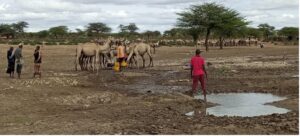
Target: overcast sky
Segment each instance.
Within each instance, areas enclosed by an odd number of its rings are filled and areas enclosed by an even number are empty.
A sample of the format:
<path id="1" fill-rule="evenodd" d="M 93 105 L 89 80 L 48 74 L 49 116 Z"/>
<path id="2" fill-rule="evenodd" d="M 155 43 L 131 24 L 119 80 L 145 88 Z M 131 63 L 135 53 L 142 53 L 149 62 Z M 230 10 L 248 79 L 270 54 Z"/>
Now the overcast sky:
<path id="1" fill-rule="evenodd" d="M 107 24 L 112 28 L 114 32 L 119 31 L 117 27 L 120 24 L 127 24 L 133 22 L 140 28 L 140 32 L 147 30 L 158 30 L 162 32 L 175 26 L 177 17 L 176 13 L 186 9 L 191 5 L 196 4 L 200 4 L 204 2 L 216 2 L 238 11 L 249 21 L 253 22 L 249 25 L 255 27 L 259 24 L 263 23 L 267 23 L 279 29 L 285 26 L 294 26 L 298 27 L 299 23 L 299 0 L 0 0 L 0 23 L 11 23 L 19 21 L 25 21 L 29 23 L 28 31 L 34 32 L 48 29 L 48 28 L 60 25 L 67 25 L 72 31 L 77 28 L 84 29 L 87 24 L 93 22 L 103 22 Z"/>

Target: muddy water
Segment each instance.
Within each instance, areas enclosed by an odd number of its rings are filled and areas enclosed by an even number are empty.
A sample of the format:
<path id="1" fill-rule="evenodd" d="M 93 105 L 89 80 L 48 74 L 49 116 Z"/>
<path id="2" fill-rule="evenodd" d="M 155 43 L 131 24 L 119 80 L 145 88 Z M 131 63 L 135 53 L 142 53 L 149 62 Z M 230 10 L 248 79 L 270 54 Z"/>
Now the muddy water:
<path id="1" fill-rule="evenodd" d="M 219 105 L 214 107 L 208 108 L 206 110 L 206 114 L 208 114 L 218 116 L 234 116 L 251 117 L 256 116 L 267 115 L 275 113 L 277 113 L 281 114 L 289 112 L 289 110 L 283 108 L 279 108 L 271 105 L 266 105 L 267 103 L 271 103 L 276 101 L 280 101 L 286 99 L 285 97 L 281 97 L 270 94 L 256 93 L 226 93 L 221 94 L 212 94 L 207 96 L 207 101 L 219 104 Z M 194 98 L 199 99 L 203 99 L 203 96 L 197 96 Z M 194 113 L 195 112 L 190 112 L 185 115 L 193 115 Z"/>

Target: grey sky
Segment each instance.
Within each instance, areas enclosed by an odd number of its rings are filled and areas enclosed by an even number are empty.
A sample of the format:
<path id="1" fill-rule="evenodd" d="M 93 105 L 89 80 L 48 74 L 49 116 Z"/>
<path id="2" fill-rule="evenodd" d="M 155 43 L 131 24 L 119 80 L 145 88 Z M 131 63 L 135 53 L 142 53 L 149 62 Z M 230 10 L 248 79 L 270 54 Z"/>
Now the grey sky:
<path id="1" fill-rule="evenodd" d="M 107 24 L 112 28 L 114 32 L 118 31 L 117 26 L 120 24 L 127 24 L 133 22 L 141 29 L 138 31 L 153 30 L 158 30 L 162 32 L 173 27 L 176 23 L 177 13 L 187 8 L 193 4 L 200 4 L 204 2 L 216 2 L 238 11 L 249 21 L 253 22 L 249 25 L 255 27 L 259 24 L 263 23 L 267 23 L 279 29 L 285 26 L 294 26 L 298 27 L 299 23 L 299 0 L 0 0 L 0 23 L 11 23 L 19 21 L 25 21 L 30 24 L 27 31 L 32 31 L 34 32 L 47 29 L 54 26 L 63 25 L 67 25 L 72 31 L 76 28 L 83 29 L 88 23 L 95 22 L 103 22 Z"/>

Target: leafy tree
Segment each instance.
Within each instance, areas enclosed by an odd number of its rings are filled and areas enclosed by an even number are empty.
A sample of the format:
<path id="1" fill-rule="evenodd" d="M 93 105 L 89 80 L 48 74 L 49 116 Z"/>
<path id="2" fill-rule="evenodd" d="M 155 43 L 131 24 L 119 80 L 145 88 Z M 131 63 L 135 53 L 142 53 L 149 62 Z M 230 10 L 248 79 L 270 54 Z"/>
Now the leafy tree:
<path id="1" fill-rule="evenodd" d="M 8 24 L 0 24 L 0 34 L 1 36 L 5 36 L 7 39 L 11 37 L 12 38 L 14 38 L 16 32 L 15 31 L 13 28 L 13 26 Z"/>
<path id="2" fill-rule="evenodd" d="M 243 17 L 240 17 L 238 12 L 234 10 L 229 10 L 229 8 L 226 12 L 225 10 L 224 13 L 220 16 L 223 21 L 220 22 L 220 24 L 217 24 L 215 29 L 216 33 L 219 37 L 219 43 L 220 49 L 223 49 L 223 42 L 225 39 L 226 36 L 228 38 L 233 36 L 237 33 L 244 27 L 249 23 L 245 21 Z"/>
<path id="3" fill-rule="evenodd" d="M 127 30 L 128 29 L 130 33 L 134 33 L 139 29 L 136 25 L 135 23 L 131 23 L 127 26 Z"/>
<path id="4" fill-rule="evenodd" d="M 262 37 L 263 34 L 262 33 L 259 29 L 250 27 L 247 27 L 246 31 L 246 35 L 250 37 L 253 37 L 258 38 Z"/>
<path id="5" fill-rule="evenodd" d="M 185 29 L 183 28 L 173 28 L 170 30 L 166 30 L 164 33 L 165 36 L 169 36 L 175 38 L 181 38 L 186 36 L 186 34 L 187 34 Z"/>
<path id="6" fill-rule="evenodd" d="M 84 36 L 85 35 L 85 31 L 82 30 L 77 28 L 76 31 L 77 35 L 80 36 Z"/>
<path id="7" fill-rule="evenodd" d="M 279 35 L 286 36 L 288 40 L 292 40 L 297 38 L 295 37 L 299 37 L 299 28 L 295 27 L 285 27 L 281 29 L 280 29 L 278 33 Z"/>
<path id="8" fill-rule="evenodd" d="M 206 51 L 208 51 L 208 41 L 209 37 L 211 34 L 211 32 L 215 30 L 221 32 L 225 30 L 227 28 L 235 28 L 240 27 L 243 25 L 247 24 L 244 20 L 244 18 L 239 15 L 239 13 L 234 10 L 225 7 L 221 5 L 219 5 L 215 3 L 205 3 L 201 5 L 193 5 L 186 11 L 180 12 L 182 13 L 177 13 L 179 16 L 177 26 L 191 30 L 195 32 L 192 32 L 195 38 L 197 33 L 200 34 L 202 30 L 205 30 L 205 41 Z"/>
<path id="9" fill-rule="evenodd" d="M 12 25 L 14 29 L 17 33 L 24 33 L 24 28 L 27 28 L 29 24 L 28 23 L 24 21 L 19 21 L 21 22 L 13 23 Z"/>
<path id="10" fill-rule="evenodd" d="M 129 27 L 121 24 L 117 27 L 119 28 L 121 33 L 129 32 L 128 28 Z"/>
<path id="11" fill-rule="evenodd" d="M 89 23 L 89 25 L 87 27 L 87 31 L 89 35 L 96 34 L 97 37 L 100 33 L 101 34 L 111 32 L 112 29 L 105 24 L 100 22 L 95 22 L 97 23 Z"/>
<path id="12" fill-rule="evenodd" d="M 56 26 L 58 27 L 53 27 L 49 29 L 49 33 L 52 35 L 54 35 L 56 39 L 60 36 L 63 37 L 63 36 L 68 34 L 68 30 L 67 26 Z"/>
<path id="13" fill-rule="evenodd" d="M 269 40 L 269 37 L 274 34 L 275 30 L 275 27 L 273 26 L 268 25 L 270 24 L 264 23 L 266 24 L 262 24 L 258 25 L 259 30 L 262 32 L 265 39 Z"/>
<path id="14" fill-rule="evenodd" d="M 158 37 L 162 34 L 158 31 L 148 31 L 150 30 L 147 31 L 141 34 L 145 36 L 146 36 L 149 41 L 150 39 L 150 37 Z"/>
<path id="15" fill-rule="evenodd" d="M 49 36 L 49 32 L 47 30 L 43 30 L 36 33 L 36 35 L 40 38 L 45 38 Z"/>

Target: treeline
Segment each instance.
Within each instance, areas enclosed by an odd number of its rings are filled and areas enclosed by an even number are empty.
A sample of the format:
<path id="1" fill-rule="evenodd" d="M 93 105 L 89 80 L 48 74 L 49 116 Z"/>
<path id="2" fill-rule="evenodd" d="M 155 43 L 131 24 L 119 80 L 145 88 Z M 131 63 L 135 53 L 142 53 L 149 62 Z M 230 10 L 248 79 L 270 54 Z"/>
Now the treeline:
<path id="1" fill-rule="evenodd" d="M 226 39 L 256 39 L 267 42 L 271 41 L 279 41 L 283 42 L 294 41 L 294 43 L 298 44 L 299 38 L 299 27 L 286 27 L 278 29 L 266 23 L 258 25 L 257 28 L 249 27 L 250 22 L 240 15 L 240 13 L 234 10 L 215 3 L 205 3 L 200 5 L 193 5 L 188 9 L 182 12 L 178 13 L 179 17 L 176 25 L 173 29 L 165 31 L 162 35 L 159 31 L 150 31 L 138 32 L 139 28 L 135 23 L 130 23 L 126 25 L 120 24 L 118 28 L 120 32 L 112 33 L 112 29 L 107 24 L 100 22 L 88 23 L 84 29 L 76 29 L 75 31 L 71 31 L 67 26 L 58 26 L 37 32 L 25 32 L 24 30 L 30 26 L 26 21 L 22 21 L 10 24 L 0 24 L 0 37 L 1 35 L 0 43 L 16 44 L 22 41 L 26 44 L 32 44 L 30 45 L 40 44 L 43 40 L 49 45 L 64 44 L 69 45 L 87 42 L 92 39 L 107 38 L 105 37 L 112 36 L 118 38 L 126 38 L 130 40 L 140 38 L 144 39 L 146 41 L 152 41 L 164 39 L 185 39 L 193 40 L 195 44 L 199 40 L 205 39 L 205 44 L 208 51 L 208 39 L 217 39 L 221 44 Z"/>
<path id="2" fill-rule="evenodd" d="M 87 42 L 93 39 L 101 39 L 111 36 L 118 38 L 136 39 L 140 38 L 148 40 L 153 39 L 157 39 L 162 36 L 160 31 L 147 31 L 140 33 L 136 31 L 139 29 L 135 23 L 131 23 L 127 25 L 120 24 L 118 28 L 120 32 L 116 33 L 112 33 L 112 28 L 105 24 L 101 22 L 89 23 L 85 29 L 76 29 L 75 31 L 71 31 L 67 26 L 60 26 L 52 27 L 47 30 L 43 30 L 38 32 L 25 32 L 24 30 L 29 27 L 28 23 L 24 21 L 19 22 L 10 24 L 0 24 L 0 37 L 1 35 L 0 43 L 17 44 L 24 41 L 24 44 L 29 44 L 33 45 L 37 44 L 41 44 L 44 42 L 49 45 L 55 45 L 59 44 L 74 45 L 81 43 Z"/>

